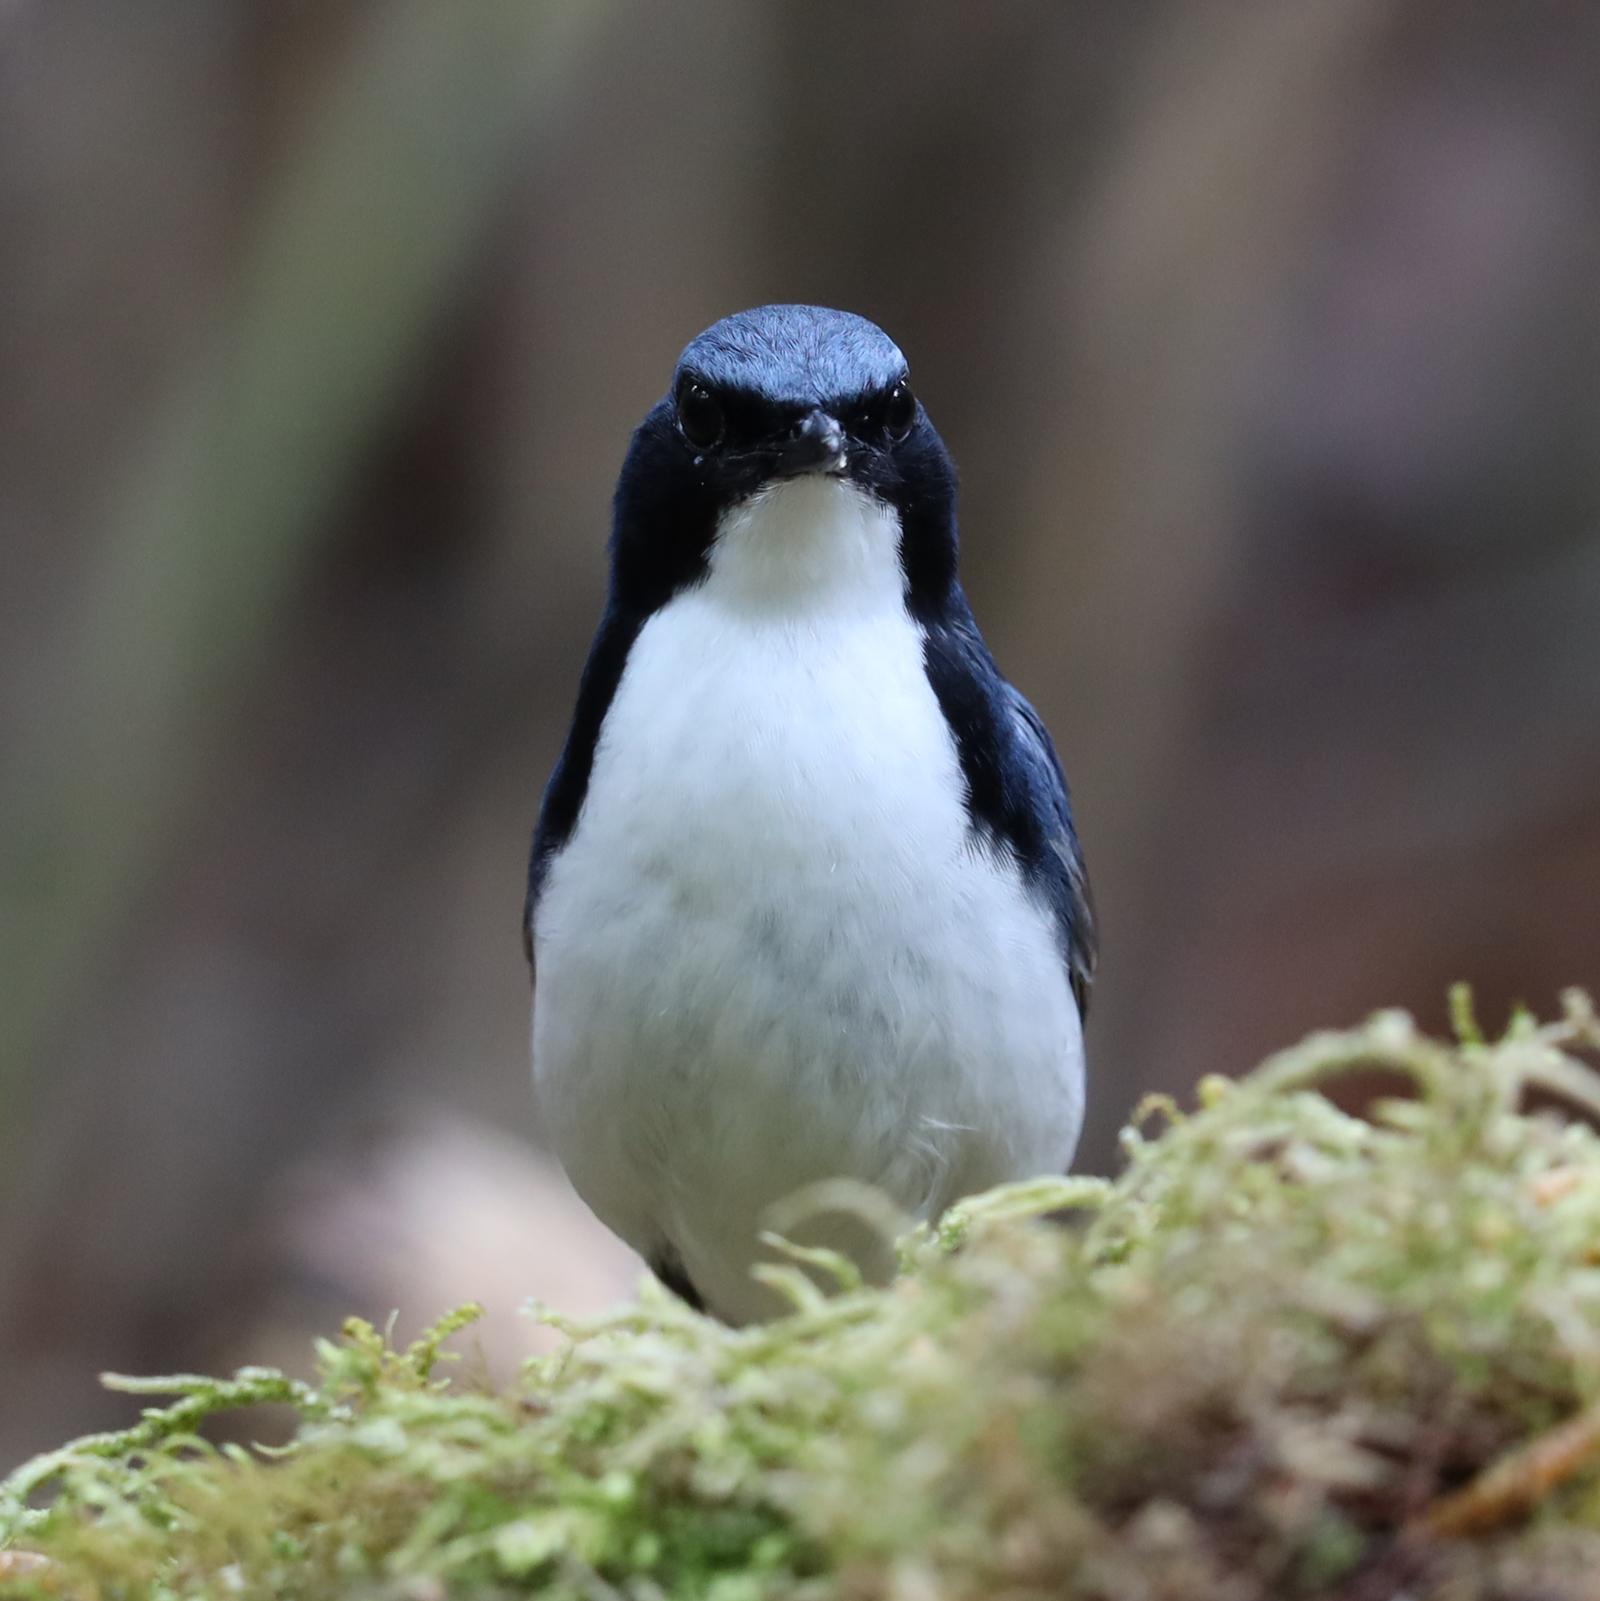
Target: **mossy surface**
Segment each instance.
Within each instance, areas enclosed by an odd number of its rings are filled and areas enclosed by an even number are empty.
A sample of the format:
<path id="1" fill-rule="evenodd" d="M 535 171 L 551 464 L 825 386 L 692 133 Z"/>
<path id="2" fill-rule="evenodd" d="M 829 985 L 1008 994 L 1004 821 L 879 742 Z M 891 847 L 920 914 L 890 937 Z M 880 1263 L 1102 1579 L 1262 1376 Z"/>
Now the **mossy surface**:
<path id="1" fill-rule="evenodd" d="M 1600 1144 L 1586 1122 L 1524 1110 L 1529 1092 L 1594 1107 L 1597 1082 L 1577 1054 L 1600 1043 L 1587 1001 L 1572 995 L 1563 1022 L 1480 1041 L 1462 1007 L 1457 1045 L 1423 1039 L 1400 1013 L 1305 1042 L 1238 1083 L 1208 1080 L 1193 1114 L 1154 1105 L 1117 1181 L 1051 1180 L 991 1193 L 902 1245 L 906 1271 L 891 1288 L 821 1296 L 798 1267 L 783 1274 L 797 1310 L 767 1327 L 732 1332 L 647 1289 L 640 1303 L 579 1330 L 502 1394 L 479 1393 L 435 1378 L 440 1331 L 399 1354 L 359 1322 L 323 1349 L 316 1387 L 262 1370 L 141 1385 L 182 1399 L 126 1434 L 80 1441 L 19 1471 L 0 1495 L 0 1597 L 438 1597 L 534 1593 L 578 1601 L 835 1597 L 1272 1601 L 1296 1597 L 1586 1600 L 1600 1595 Z M 281 1455 L 206 1447 L 193 1432 L 209 1412 L 267 1400 L 299 1409 L 298 1439 Z M 1393 1073 L 1416 1090 L 1358 1119 L 1338 1110 L 1317 1087 L 1366 1069 Z"/>

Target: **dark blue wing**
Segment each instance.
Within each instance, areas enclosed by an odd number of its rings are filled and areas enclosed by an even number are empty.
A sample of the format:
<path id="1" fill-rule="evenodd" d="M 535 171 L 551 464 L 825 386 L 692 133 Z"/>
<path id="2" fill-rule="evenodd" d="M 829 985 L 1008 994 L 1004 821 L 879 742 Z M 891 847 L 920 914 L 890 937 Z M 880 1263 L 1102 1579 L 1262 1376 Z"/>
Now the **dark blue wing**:
<path id="1" fill-rule="evenodd" d="M 968 815 L 975 831 L 1010 850 L 1031 887 L 1049 906 L 1080 1014 L 1086 1015 L 1096 956 L 1095 922 L 1084 862 L 1072 818 L 1067 786 L 1051 738 L 1030 704 L 1000 675 L 959 592 L 943 620 L 924 622 L 924 657 L 928 677 L 954 738 L 965 784 Z"/>
<path id="2" fill-rule="evenodd" d="M 1035 867 L 1035 878 L 1047 892 L 1066 948 L 1069 977 L 1081 1014 L 1086 1016 L 1097 955 L 1097 938 L 1092 901 L 1084 860 L 1073 822 L 1067 786 L 1053 742 L 1034 708 L 1013 686 L 1006 684 L 1017 742 L 1018 758 L 1031 769 L 1030 784 L 1049 818 L 1044 840 L 1045 856 Z"/>
<path id="3" fill-rule="evenodd" d="M 565 845 L 576 824 L 587 790 L 602 724 L 621 679 L 629 652 L 645 620 L 640 613 L 621 607 L 613 600 L 608 604 L 585 665 L 572 726 L 543 798 L 533 839 L 523 917 L 524 952 L 531 966 L 533 959 L 533 919 L 551 858 Z"/>

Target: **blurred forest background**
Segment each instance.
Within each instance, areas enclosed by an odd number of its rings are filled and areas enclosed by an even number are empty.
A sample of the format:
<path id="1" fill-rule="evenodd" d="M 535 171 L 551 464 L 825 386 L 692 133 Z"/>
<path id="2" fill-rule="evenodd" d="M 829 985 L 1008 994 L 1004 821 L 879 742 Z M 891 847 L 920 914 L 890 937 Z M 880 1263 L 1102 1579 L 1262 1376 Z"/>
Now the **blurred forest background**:
<path id="1" fill-rule="evenodd" d="M 882 0 L 691 0 L 0 0 L 0 1463 L 127 1414 L 94 1374 L 289 1361 L 349 1310 L 415 1325 L 469 1296 L 491 1302 L 484 1360 L 503 1367 L 531 1338 L 513 1310 L 531 1292 L 578 1311 L 628 1292 L 636 1269 L 541 1159 L 526 1062 L 527 981 L 517 935 L 526 842 L 602 595 L 608 496 L 627 440 L 688 338 L 728 311 L 774 299 L 833 303 L 885 325 L 962 468 L 967 587 L 1000 663 L 1045 713 L 1067 761 L 1104 927 L 1084 1168 L 1112 1166 L 1117 1128 L 1139 1093 L 1241 1068 L 1305 1030 L 1401 1003 L 1441 1026 L 1446 983 L 1469 978 L 1489 1022 L 1600 974 L 1600 10 L 1582 0 Z"/>

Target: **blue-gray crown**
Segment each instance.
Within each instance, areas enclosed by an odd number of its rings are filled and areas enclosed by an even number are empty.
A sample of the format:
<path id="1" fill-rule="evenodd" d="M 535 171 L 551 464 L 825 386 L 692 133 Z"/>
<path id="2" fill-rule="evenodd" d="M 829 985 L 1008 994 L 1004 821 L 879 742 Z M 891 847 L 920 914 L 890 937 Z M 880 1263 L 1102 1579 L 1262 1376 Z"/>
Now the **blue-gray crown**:
<path id="1" fill-rule="evenodd" d="M 816 404 L 886 389 L 906 375 L 907 362 L 896 344 L 872 322 L 851 313 L 807 305 L 776 304 L 749 309 L 724 318 L 689 343 L 679 360 L 677 374 L 691 373 L 712 384 L 757 393 L 776 401 Z"/>

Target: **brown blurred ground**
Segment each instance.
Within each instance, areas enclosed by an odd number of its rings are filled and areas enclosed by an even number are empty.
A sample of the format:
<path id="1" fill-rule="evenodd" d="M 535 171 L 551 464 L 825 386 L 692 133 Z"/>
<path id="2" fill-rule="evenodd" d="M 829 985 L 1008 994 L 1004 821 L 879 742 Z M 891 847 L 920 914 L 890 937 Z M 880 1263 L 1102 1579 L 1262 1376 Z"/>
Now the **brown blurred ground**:
<path id="1" fill-rule="evenodd" d="M 1103 1169 L 1137 1094 L 1239 1067 L 1304 1030 L 1401 1003 L 1439 1024 L 1445 983 L 1470 978 L 1489 1018 L 1600 977 L 1600 326 L 1600 21 L 1583 3 L 1211 0 L 773 5 L 307 0 L 14 0 L 0 8 L 0 993 L 0 1462 L 121 1414 L 92 1374 L 285 1358 L 350 1309 L 414 1324 L 476 1289 L 498 1307 L 485 1355 L 503 1366 L 524 1340 L 509 1309 L 532 1292 L 576 1310 L 628 1291 L 632 1266 L 541 1166 L 525 1061 L 527 986 L 516 935 L 525 842 L 603 589 L 606 501 L 625 442 L 688 337 L 736 307 L 781 298 L 847 305 L 889 328 L 963 470 L 967 584 L 992 647 L 1051 722 L 1068 765 L 1104 925 L 1084 1166 Z"/>

